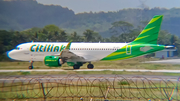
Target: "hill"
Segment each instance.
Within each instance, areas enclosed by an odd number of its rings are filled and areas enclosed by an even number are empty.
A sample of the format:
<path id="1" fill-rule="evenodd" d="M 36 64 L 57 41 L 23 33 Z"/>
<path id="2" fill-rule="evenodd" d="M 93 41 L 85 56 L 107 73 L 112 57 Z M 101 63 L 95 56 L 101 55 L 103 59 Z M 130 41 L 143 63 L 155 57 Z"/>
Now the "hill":
<path id="1" fill-rule="evenodd" d="M 66 29 L 69 30 L 78 31 L 76 30 L 81 31 L 86 28 L 99 32 L 101 35 L 110 37 L 109 36 L 111 35 L 109 29 L 112 25 L 110 25 L 114 22 L 119 21 L 125 21 L 130 23 L 134 25 L 134 27 L 141 27 L 139 28 L 145 27 L 145 26 L 150 19 L 155 15 L 164 15 L 164 19 L 162 25 L 162 30 L 166 30 L 173 34 L 174 34 L 180 37 L 180 33 L 179 35 L 180 29 L 180 9 L 178 8 L 169 9 L 159 8 L 155 8 L 151 9 L 145 8 L 147 9 L 126 9 L 120 10 L 116 12 L 110 12 L 104 13 L 106 12 L 92 13 L 85 13 L 77 14 L 74 18 L 63 24 L 61 24 L 61 27 Z"/>
<path id="2" fill-rule="evenodd" d="M 130 23 L 134 25 L 135 28 L 139 28 L 142 29 L 149 20 L 155 15 L 164 15 L 164 19 L 162 25 L 162 29 L 168 31 L 172 34 L 174 34 L 180 37 L 180 8 L 164 9 L 166 8 L 155 8 L 151 9 L 147 8 L 143 9 L 123 9 L 118 11 L 112 12 L 107 12 L 91 13 L 93 12 L 86 13 L 74 14 L 74 12 L 73 11 L 68 9 L 69 8 L 64 8 L 58 5 L 47 5 L 39 4 L 37 1 L 33 0 L 15 0 L 17 1 L 11 0 L 1 0 L 0 3 L 0 29 L 11 30 L 16 30 L 20 31 L 35 27 L 43 28 L 45 26 L 50 24 L 54 24 L 65 30 L 69 33 L 76 31 L 79 35 L 84 35 L 82 34 L 86 29 L 90 29 L 100 33 L 103 37 L 108 37 L 112 35 L 110 32 L 111 24 L 116 21 L 125 21 Z"/>
<path id="3" fill-rule="evenodd" d="M 19 30 L 21 31 L 29 28 L 36 27 L 43 27 L 46 25 L 51 24 L 60 25 L 60 24 L 65 22 L 75 16 L 75 15 L 73 11 L 68 9 L 69 8 L 64 8 L 60 6 L 50 5 L 46 5 L 38 4 L 37 1 L 33 0 L 8 0 L 4 1 L 2 0 L 0 2 L 0 29 L 4 29 L 8 30 L 10 29 L 15 30 Z"/>

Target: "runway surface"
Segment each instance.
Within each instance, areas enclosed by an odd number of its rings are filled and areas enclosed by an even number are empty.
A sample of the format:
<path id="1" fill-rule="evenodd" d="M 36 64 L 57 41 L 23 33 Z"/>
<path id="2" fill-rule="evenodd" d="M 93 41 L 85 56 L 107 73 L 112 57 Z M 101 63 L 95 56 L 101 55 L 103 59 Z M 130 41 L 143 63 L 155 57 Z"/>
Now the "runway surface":
<path id="1" fill-rule="evenodd" d="M 153 61 L 149 61 L 143 63 L 158 63 L 171 64 L 180 64 L 180 59 L 167 59 L 169 60 L 165 60 Z"/>
<path id="2" fill-rule="evenodd" d="M 52 72 L 50 71 L 59 72 L 66 71 L 64 72 L 69 71 L 119 71 L 134 72 L 154 72 L 169 73 L 180 73 L 180 70 L 154 70 L 140 69 L 85 69 L 71 70 L 56 69 L 37 69 L 27 70 L 29 69 L 25 70 L 26 69 L 22 70 L 0 70 L 0 72 Z"/>

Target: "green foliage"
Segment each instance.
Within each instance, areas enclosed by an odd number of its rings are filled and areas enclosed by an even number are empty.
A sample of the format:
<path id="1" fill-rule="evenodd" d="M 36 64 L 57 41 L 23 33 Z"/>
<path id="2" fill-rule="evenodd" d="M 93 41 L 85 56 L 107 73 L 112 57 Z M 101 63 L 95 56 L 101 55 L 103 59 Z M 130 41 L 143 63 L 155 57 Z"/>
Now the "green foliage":
<path id="1" fill-rule="evenodd" d="M 78 35 L 75 31 L 74 33 L 73 33 L 69 36 L 68 37 L 68 41 L 74 40 L 72 41 L 74 42 L 82 42 L 83 41 L 83 37 Z"/>
<path id="2" fill-rule="evenodd" d="M 47 25 L 43 28 L 47 31 L 50 32 L 55 32 L 60 30 L 58 26 L 54 25 Z"/>
<path id="3" fill-rule="evenodd" d="M 129 85 L 129 82 L 125 81 L 122 81 L 118 82 L 118 85 Z"/>
<path id="4" fill-rule="evenodd" d="M 118 22 L 113 22 L 112 25 L 113 26 L 109 29 L 113 30 L 111 31 L 117 35 L 121 34 L 122 33 L 128 33 L 133 27 L 133 25 L 131 23 L 123 21 L 116 21 Z"/>
<path id="5" fill-rule="evenodd" d="M 16 98 L 21 99 L 27 99 L 27 97 L 23 94 L 17 94 Z"/>
<path id="6" fill-rule="evenodd" d="M 32 73 L 28 72 L 21 72 L 21 75 L 30 75 Z"/>
<path id="7" fill-rule="evenodd" d="M 84 37 L 84 41 L 87 42 L 94 42 L 101 41 L 101 37 L 98 33 L 93 31 L 89 29 L 88 29 L 83 33 Z"/>
<path id="8" fill-rule="evenodd" d="M 160 31 L 158 39 L 158 44 L 171 45 L 172 45 L 172 41 L 171 43 L 172 40 L 171 38 L 172 36 L 172 35 L 166 31 Z"/>

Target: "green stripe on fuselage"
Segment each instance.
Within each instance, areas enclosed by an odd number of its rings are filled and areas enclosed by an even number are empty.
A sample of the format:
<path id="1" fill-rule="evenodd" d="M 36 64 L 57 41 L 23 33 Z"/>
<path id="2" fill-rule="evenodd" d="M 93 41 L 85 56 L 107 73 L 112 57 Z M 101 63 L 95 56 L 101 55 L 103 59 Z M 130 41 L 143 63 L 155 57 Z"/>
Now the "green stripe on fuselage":
<path id="1" fill-rule="evenodd" d="M 166 47 L 163 45 L 147 44 L 144 44 L 130 45 L 131 44 L 124 46 L 122 49 L 118 50 L 115 52 L 114 52 L 101 60 L 109 60 L 107 61 L 116 60 L 120 60 L 132 58 L 143 55 L 155 52 L 155 51 L 159 51 L 164 49 Z M 122 53 L 123 54 L 118 54 L 118 53 Z M 131 52 L 127 52 L 127 50 L 129 51 Z M 130 49 L 125 48 L 127 47 Z M 130 46 L 132 47 L 129 47 Z"/>

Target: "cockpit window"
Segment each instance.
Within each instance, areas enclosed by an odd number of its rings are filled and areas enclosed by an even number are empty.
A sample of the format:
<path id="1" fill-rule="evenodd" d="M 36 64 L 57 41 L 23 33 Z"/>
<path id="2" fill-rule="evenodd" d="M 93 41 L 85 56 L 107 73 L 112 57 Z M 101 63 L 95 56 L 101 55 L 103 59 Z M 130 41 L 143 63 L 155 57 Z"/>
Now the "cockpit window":
<path id="1" fill-rule="evenodd" d="M 20 50 L 20 47 L 17 47 L 14 49 L 19 50 Z"/>

